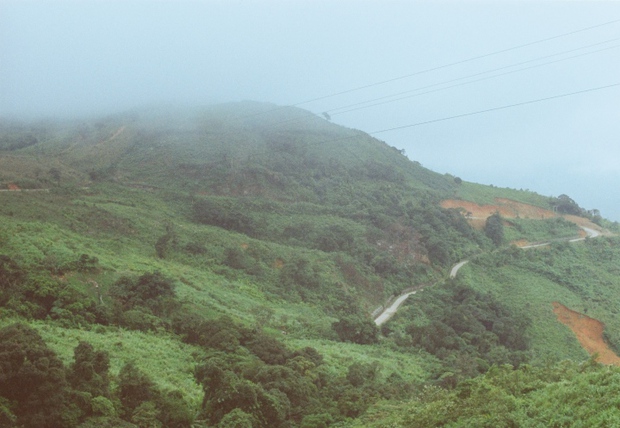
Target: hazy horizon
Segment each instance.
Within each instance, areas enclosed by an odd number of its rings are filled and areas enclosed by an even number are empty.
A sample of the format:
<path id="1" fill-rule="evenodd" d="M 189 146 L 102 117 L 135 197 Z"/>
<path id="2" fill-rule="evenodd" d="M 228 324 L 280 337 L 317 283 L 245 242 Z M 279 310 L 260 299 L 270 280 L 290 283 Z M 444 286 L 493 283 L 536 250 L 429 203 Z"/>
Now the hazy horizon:
<path id="1" fill-rule="evenodd" d="M 619 86 L 610 86 L 620 82 L 620 3 L 583 1 L 480 2 L 336 1 L 26 1 L 0 0 L 0 117 L 80 117 L 115 113 L 142 106 L 167 103 L 190 106 L 249 99 L 281 105 L 296 105 L 320 115 L 327 111 L 334 123 L 363 130 L 406 152 L 408 157 L 437 172 L 453 174 L 465 180 L 504 187 L 529 189 L 545 195 L 568 194 L 586 209 L 598 208 L 605 218 L 620 221 L 620 201 L 614 185 L 620 181 L 620 119 Z M 416 125 L 388 132 L 376 132 L 410 125 Z"/>

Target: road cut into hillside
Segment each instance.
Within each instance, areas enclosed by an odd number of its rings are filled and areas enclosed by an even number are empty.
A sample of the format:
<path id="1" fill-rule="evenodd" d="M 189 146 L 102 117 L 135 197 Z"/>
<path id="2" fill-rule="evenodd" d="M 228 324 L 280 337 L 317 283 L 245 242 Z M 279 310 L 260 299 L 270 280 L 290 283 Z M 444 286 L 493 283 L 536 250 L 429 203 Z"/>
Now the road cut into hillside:
<path id="1" fill-rule="evenodd" d="M 453 199 L 443 200 L 440 204 L 442 208 L 451 209 L 460 209 L 470 225 L 474 228 L 479 230 L 483 230 L 487 218 L 493 214 L 498 213 L 504 218 L 546 219 L 555 217 L 556 215 L 553 211 L 527 204 L 502 198 L 495 198 L 495 204 L 480 205 L 470 201 Z"/>
<path id="2" fill-rule="evenodd" d="M 558 321 L 567 326 L 573 331 L 582 347 L 591 355 L 598 354 L 597 361 L 603 364 L 620 366 L 620 357 L 611 350 L 603 338 L 604 325 L 599 321 L 586 315 L 576 312 L 557 302 L 553 302 L 553 311 L 557 316 Z"/>
<path id="3" fill-rule="evenodd" d="M 444 208 L 459 208 L 465 211 L 466 214 L 469 213 L 468 217 L 475 219 L 485 219 L 497 212 L 503 217 L 508 218 L 515 218 L 517 217 L 529 219 L 543 219 L 555 217 L 557 215 L 553 211 L 528 204 L 503 198 L 495 198 L 495 204 L 481 205 L 471 202 L 463 200 L 443 200 L 440 205 Z"/>
<path id="4" fill-rule="evenodd" d="M 581 238 L 588 236 L 593 237 L 599 234 L 608 234 L 599 226 L 588 219 L 573 215 L 559 215 L 551 210 L 503 198 L 495 198 L 495 204 L 481 205 L 469 201 L 452 199 L 442 201 L 440 205 L 444 208 L 449 209 L 460 209 L 470 225 L 475 228 L 481 230 L 483 229 L 487 218 L 497 212 L 506 219 L 517 218 L 538 220 L 542 220 L 557 217 L 561 217 L 577 225 L 587 232 Z"/>

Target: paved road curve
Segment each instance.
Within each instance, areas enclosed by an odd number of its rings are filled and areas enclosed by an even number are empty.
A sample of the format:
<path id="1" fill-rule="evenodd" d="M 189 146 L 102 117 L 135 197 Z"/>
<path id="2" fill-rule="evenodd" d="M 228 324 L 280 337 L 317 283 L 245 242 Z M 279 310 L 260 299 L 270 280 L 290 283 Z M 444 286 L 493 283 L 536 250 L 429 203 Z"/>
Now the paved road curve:
<path id="1" fill-rule="evenodd" d="M 451 278 L 455 278 L 460 268 L 462 267 L 469 262 L 468 260 L 464 260 L 455 265 L 451 270 L 449 276 Z"/>
<path id="2" fill-rule="evenodd" d="M 401 295 L 387 308 L 374 320 L 375 323 L 378 327 L 386 322 L 396 313 L 398 309 L 407 298 L 411 295 L 416 293 L 416 291 L 412 291 Z"/>

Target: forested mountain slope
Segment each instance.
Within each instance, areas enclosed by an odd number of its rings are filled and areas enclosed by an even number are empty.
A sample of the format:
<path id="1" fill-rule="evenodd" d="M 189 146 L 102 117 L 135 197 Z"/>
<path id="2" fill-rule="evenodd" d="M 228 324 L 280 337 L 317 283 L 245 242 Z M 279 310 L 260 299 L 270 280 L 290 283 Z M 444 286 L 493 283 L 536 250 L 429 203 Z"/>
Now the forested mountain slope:
<path id="1" fill-rule="evenodd" d="M 615 327 L 617 238 L 607 236 L 568 245 L 567 239 L 578 237 L 581 230 L 559 213 L 587 216 L 606 229 L 618 228 L 593 213 L 588 213 L 567 197 L 551 198 L 527 192 L 481 186 L 427 170 L 396 149 L 357 130 L 345 129 L 297 108 L 247 102 L 192 109 L 146 109 L 100 118 L 70 122 L 43 121 L 28 123 L 0 120 L 0 338 L 0 420 L 7 426 L 293 426 L 314 427 L 350 424 L 376 402 L 416 397 L 428 385 L 451 389 L 497 365 L 552 364 L 566 358 L 588 358 L 568 329 L 553 319 L 551 300 L 583 310 Z M 497 197 L 559 212 L 547 218 L 504 218 L 499 212 L 480 222 L 464 209 L 442 208 L 442 201 L 460 199 L 479 204 L 491 204 Z M 387 299 L 413 287 L 424 288 L 379 332 L 370 314 Z M 521 241 L 555 241 L 549 249 L 524 251 L 508 244 Z M 456 280 L 446 280 L 450 266 L 463 259 L 472 260 Z M 612 347 L 620 343 L 613 329 L 606 336 Z M 28 385 L 19 393 L 14 385 Z"/>

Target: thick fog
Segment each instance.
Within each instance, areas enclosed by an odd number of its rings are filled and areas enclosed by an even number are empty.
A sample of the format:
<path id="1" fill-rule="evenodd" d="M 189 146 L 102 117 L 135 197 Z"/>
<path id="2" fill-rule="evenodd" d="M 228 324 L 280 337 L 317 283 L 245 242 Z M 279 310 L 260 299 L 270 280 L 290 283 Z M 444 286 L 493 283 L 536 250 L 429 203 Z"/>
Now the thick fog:
<path id="1" fill-rule="evenodd" d="M 249 99 L 305 108 L 317 114 L 328 113 L 333 122 L 369 132 L 433 170 L 486 184 L 532 190 L 549 195 L 567 194 L 586 208 L 599 208 L 605 217 L 620 221 L 620 140 L 620 2 L 570 1 L 467 1 L 449 2 L 318 0 L 262 1 L 26 1 L 0 0 L 0 115 L 16 117 L 66 117 L 108 113 L 158 103 L 193 105 Z M 376 132 L 411 125 L 399 130 Z"/>

